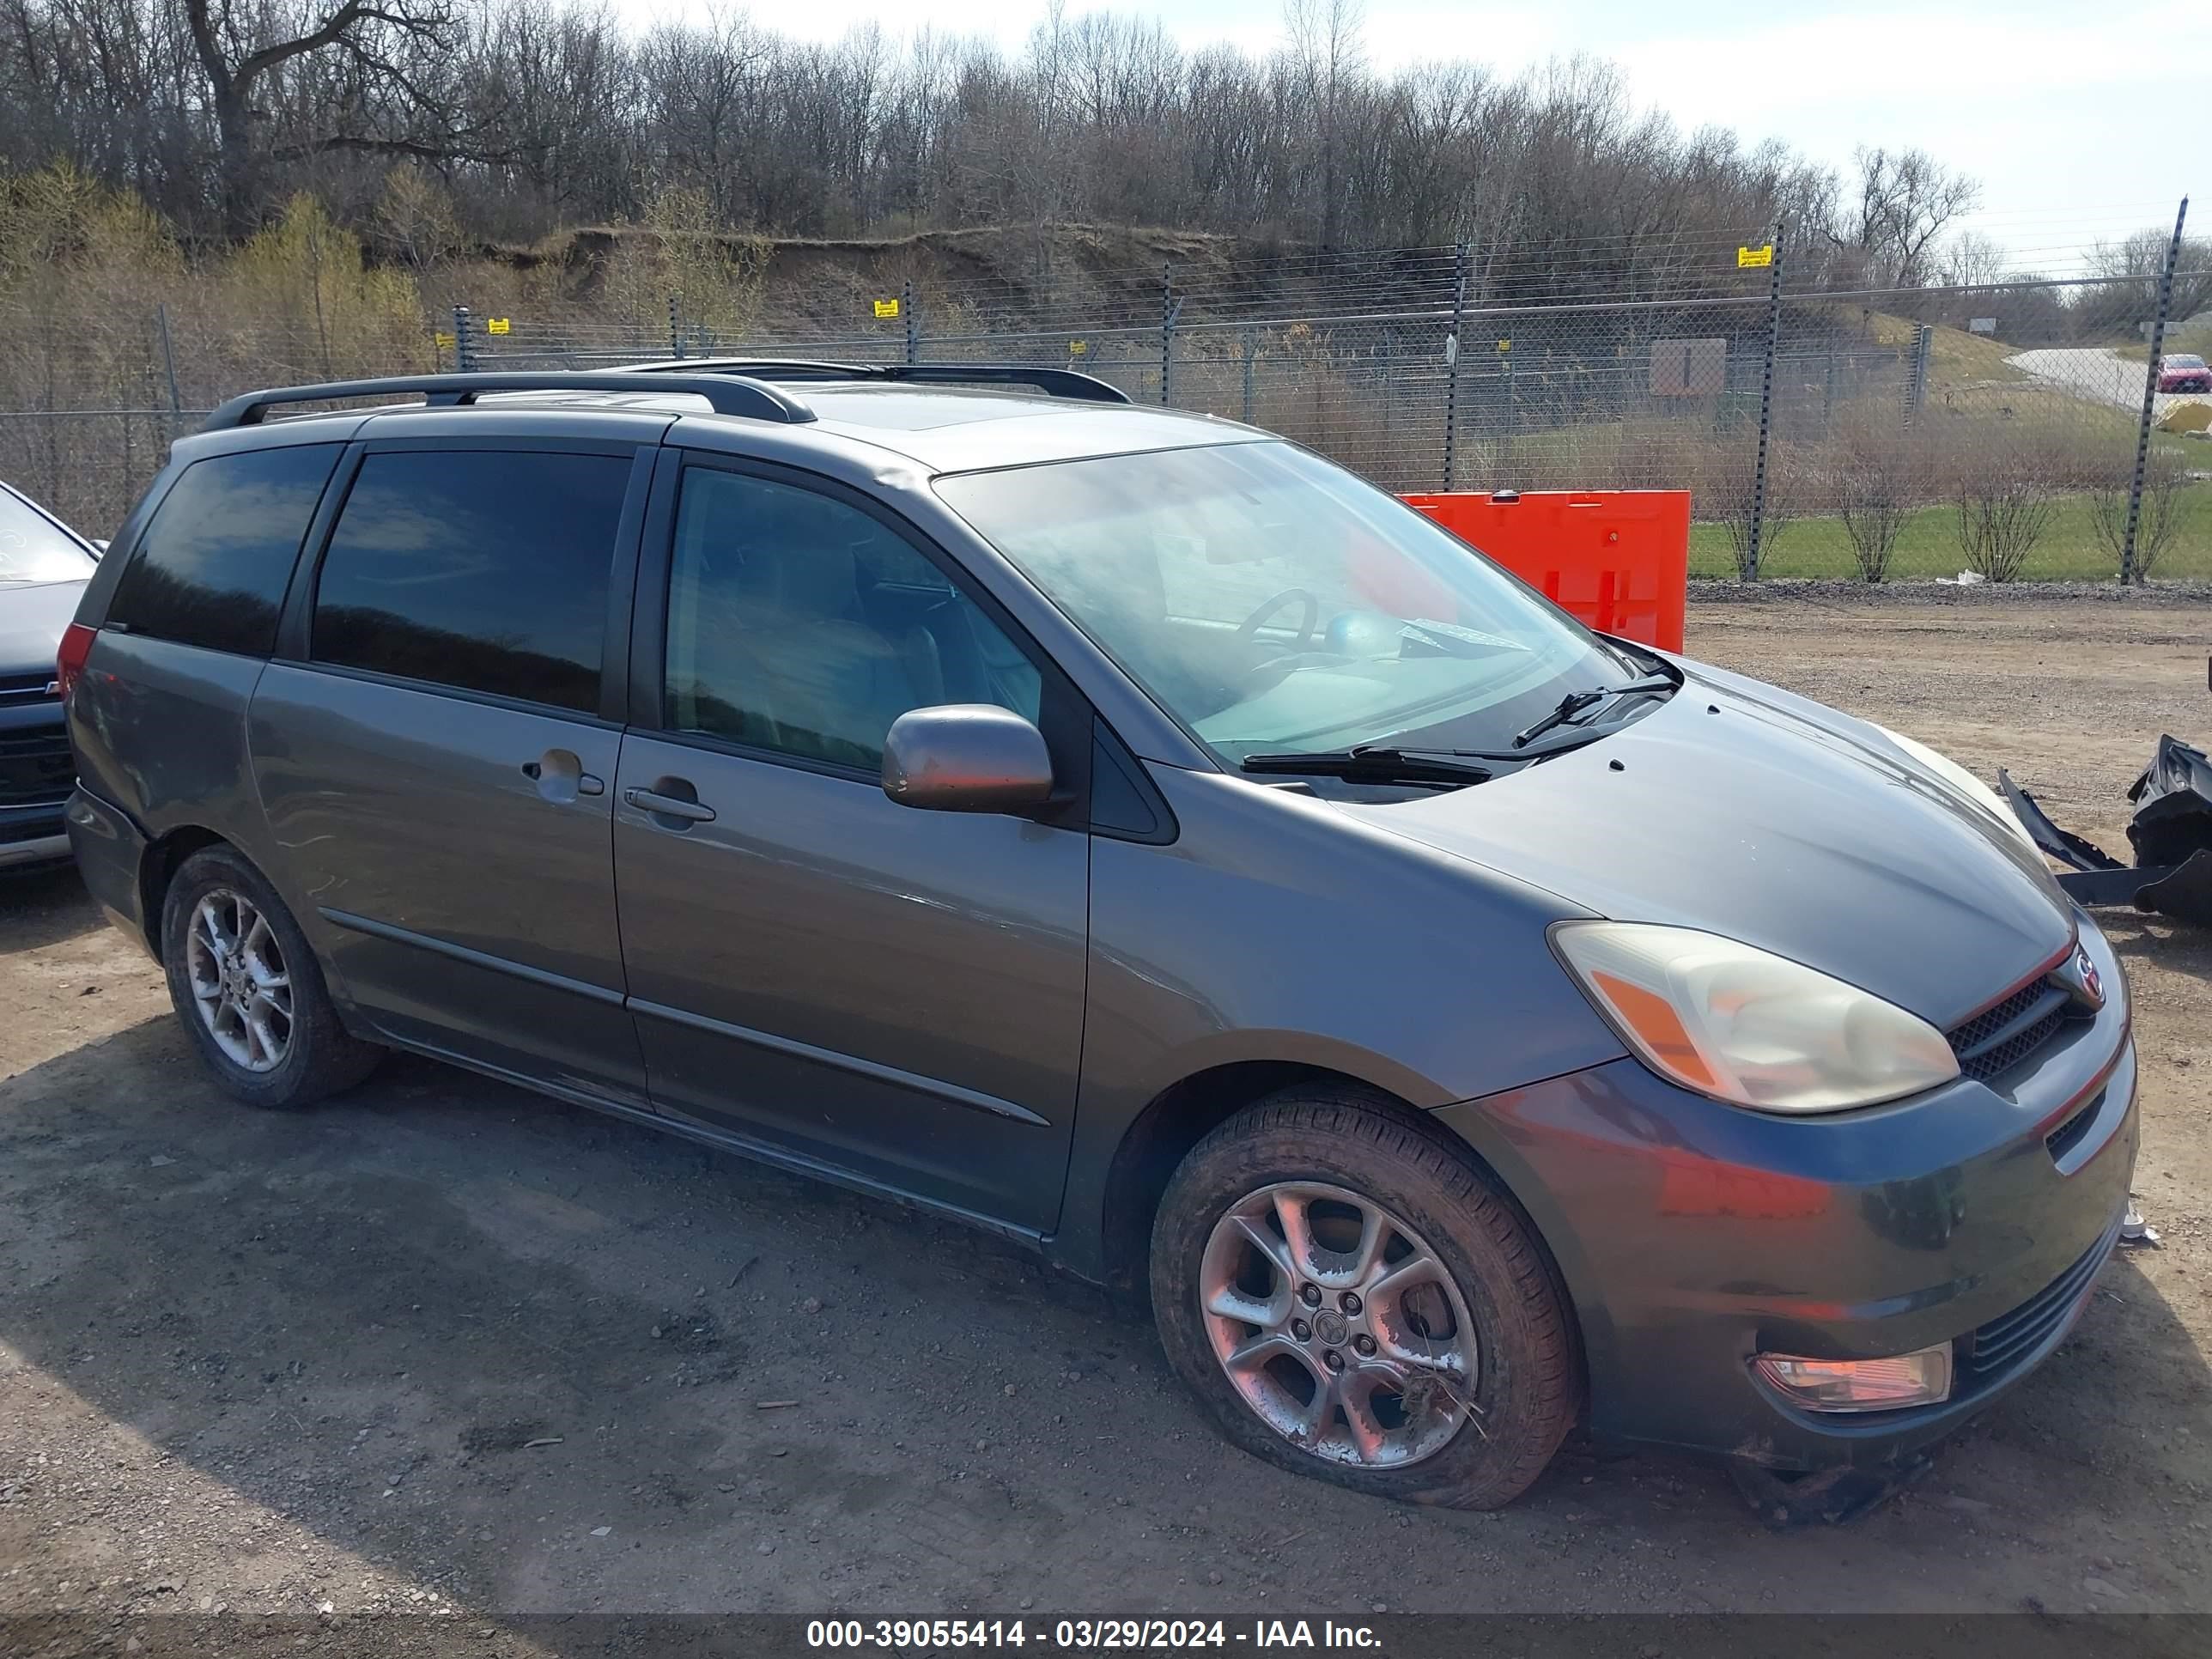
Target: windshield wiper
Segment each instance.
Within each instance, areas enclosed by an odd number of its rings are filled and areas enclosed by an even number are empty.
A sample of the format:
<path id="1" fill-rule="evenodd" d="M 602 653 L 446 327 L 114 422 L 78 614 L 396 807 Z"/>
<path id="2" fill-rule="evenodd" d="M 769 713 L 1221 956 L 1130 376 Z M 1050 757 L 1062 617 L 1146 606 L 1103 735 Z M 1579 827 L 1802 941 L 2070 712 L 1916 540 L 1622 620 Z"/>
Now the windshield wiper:
<path id="1" fill-rule="evenodd" d="M 1459 785 L 1487 782 L 1494 774 L 1488 769 L 1459 757 L 1459 751 L 1407 750 L 1374 744 L 1364 744 L 1340 750 L 1261 752 L 1247 756 L 1238 764 L 1247 773 L 1328 775 L 1358 781 L 1436 782 Z"/>
<path id="2" fill-rule="evenodd" d="M 1671 676 L 1652 675 L 1617 686 L 1592 688 L 1569 693 L 1553 710 L 1516 733 L 1510 739 L 1511 747 L 1519 750 L 1536 738 L 1559 726 L 1579 722 L 1578 717 L 1601 703 L 1615 697 L 1674 690 L 1677 683 Z"/>

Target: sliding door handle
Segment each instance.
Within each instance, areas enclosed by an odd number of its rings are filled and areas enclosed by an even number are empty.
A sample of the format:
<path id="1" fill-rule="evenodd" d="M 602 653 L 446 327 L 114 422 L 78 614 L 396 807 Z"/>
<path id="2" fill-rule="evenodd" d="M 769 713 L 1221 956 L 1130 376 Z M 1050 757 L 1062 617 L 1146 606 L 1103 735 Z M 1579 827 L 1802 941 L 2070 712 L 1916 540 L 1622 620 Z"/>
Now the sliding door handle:
<path id="1" fill-rule="evenodd" d="M 653 816 L 692 823 L 713 822 L 716 817 L 715 811 L 695 799 L 638 787 L 629 787 L 623 791 L 623 799 L 631 807 Z"/>

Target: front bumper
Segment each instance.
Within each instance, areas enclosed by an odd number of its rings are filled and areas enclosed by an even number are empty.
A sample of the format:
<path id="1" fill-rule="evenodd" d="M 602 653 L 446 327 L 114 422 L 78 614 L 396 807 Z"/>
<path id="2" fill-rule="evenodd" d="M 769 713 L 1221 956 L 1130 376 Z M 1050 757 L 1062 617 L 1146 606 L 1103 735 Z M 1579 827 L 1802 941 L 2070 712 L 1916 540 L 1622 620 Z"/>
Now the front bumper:
<path id="1" fill-rule="evenodd" d="M 0 830 L 14 831 L 0 842 L 0 869 L 66 860 L 70 856 L 71 846 L 64 830 L 61 808 L 57 805 L 49 821 L 40 820 L 0 825 Z"/>
<path id="2" fill-rule="evenodd" d="M 1610 1437 L 1741 1456 L 1779 1469 L 1888 1467 L 1956 1426 L 2033 1370 L 2070 1330 L 2115 1240 L 2136 1156 L 2136 1063 L 2124 990 L 2013 1072 L 1983 1083 L 1962 1079 L 1909 1102 L 1823 1117 L 1784 1119 L 1743 1110 L 1672 1087 L 1628 1059 L 1437 1112 L 1492 1163 L 1551 1245 L 1579 1316 L 1588 1364 L 1592 1431 Z M 1812 1413 L 1789 1404 L 1754 1377 L 1751 1359 L 1763 1351 L 1831 1359 L 1892 1356 L 1949 1340 L 1959 1343 L 1954 1395 L 1941 1405 L 1865 1414 Z M 2111 946 L 2084 917 L 2080 935 L 2109 987 L 2124 986 Z"/>

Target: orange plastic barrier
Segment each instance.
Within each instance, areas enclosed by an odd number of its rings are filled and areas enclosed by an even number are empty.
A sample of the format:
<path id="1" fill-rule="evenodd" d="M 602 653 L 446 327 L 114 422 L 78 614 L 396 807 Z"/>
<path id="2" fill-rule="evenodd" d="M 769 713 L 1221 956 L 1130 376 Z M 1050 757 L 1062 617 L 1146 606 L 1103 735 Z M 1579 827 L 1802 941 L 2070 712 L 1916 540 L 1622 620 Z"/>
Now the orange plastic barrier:
<path id="1" fill-rule="evenodd" d="M 1650 491 L 1408 495 L 1403 498 L 1597 630 L 1679 652 L 1683 645 L 1690 507 L 1689 491 Z"/>

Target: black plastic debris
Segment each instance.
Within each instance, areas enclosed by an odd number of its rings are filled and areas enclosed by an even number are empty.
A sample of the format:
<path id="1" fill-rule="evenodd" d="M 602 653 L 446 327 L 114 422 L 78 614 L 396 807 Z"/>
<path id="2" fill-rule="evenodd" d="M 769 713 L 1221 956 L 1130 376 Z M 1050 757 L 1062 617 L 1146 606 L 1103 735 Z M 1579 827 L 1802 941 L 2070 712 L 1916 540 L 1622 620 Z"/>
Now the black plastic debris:
<path id="1" fill-rule="evenodd" d="M 1916 1453 L 1893 1464 L 1879 1467 L 1845 1467 L 1809 1474 L 1787 1474 L 1768 1469 L 1745 1457 L 1725 1459 L 1724 1467 L 1741 1496 L 1771 1531 L 1786 1531 L 1819 1525 L 1841 1526 L 1856 1521 L 1926 1475 L 1934 1465 L 1926 1453 Z"/>
<path id="2" fill-rule="evenodd" d="M 2136 862 L 2124 865 L 2090 842 L 2056 825 L 2030 795 L 2000 769 L 1998 787 L 2037 847 L 2069 868 L 2057 877 L 2061 887 L 2084 906 L 2128 906 L 2212 928 L 2212 762 L 2203 750 L 2163 734 L 2152 761 L 2126 793 L 2137 808 L 2127 829 Z"/>

